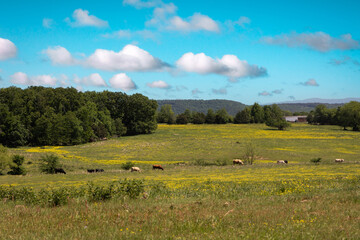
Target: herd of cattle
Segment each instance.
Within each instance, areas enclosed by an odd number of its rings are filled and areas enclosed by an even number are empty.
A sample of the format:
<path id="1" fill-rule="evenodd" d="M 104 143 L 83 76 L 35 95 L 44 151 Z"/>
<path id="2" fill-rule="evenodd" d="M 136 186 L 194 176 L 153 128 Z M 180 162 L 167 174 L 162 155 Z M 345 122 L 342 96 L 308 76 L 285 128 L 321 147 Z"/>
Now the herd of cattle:
<path id="1" fill-rule="evenodd" d="M 240 159 L 233 159 L 233 165 L 244 165 L 244 162 Z M 87 169 L 87 172 L 90 173 L 104 172 L 104 169 Z M 59 173 L 66 174 L 66 172 L 61 168 L 55 168 L 55 174 Z M 141 172 L 141 169 L 138 167 L 131 167 L 130 171 L 133 172 Z M 160 170 L 164 170 L 164 168 L 160 165 L 153 165 L 152 168 L 154 170 L 158 169 Z M 279 160 L 278 159 L 277 164 L 288 164 L 288 161 L 286 160 Z M 341 163 L 345 161 L 344 159 L 335 159 L 336 164 L 337 163 Z"/>

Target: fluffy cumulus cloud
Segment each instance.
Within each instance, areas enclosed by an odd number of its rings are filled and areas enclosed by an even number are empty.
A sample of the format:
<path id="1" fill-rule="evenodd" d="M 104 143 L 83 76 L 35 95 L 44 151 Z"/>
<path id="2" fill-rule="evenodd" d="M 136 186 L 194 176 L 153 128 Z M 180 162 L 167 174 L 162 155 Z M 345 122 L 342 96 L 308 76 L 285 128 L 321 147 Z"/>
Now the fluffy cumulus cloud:
<path id="1" fill-rule="evenodd" d="M 172 87 L 167 83 L 161 80 L 157 81 L 155 81 L 151 83 L 147 83 L 147 86 L 151 88 L 153 88 L 168 89 Z"/>
<path id="2" fill-rule="evenodd" d="M 115 52 L 110 50 L 98 49 L 87 59 L 85 65 L 94 68 L 107 71 L 133 71 L 137 72 L 146 71 L 153 71 L 160 70 L 169 66 L 167 64 L 156 58 L 146 51 L 134 45 L 127 45 L 120 52 Z"/>
<path id="3" fill-rule="evenodd" d="M 128 91 L 133 90 L 137 88 L 135 84 L 130 77 L 129 77 L 124 73 L 121 73 L 114 75 L 109 81 L 111 87 L 115 89 L 120 89 L 124 91 Z"/>
<path id="4" fill-rule="evenodd" d="M 48 28 L 52 28 L 53 24 L 54 24 L 54 20 L 53 19 L 45 18 L 44 18 L 42 22 L 43 27 Z"/>
<path id="5" fill-rule="evenodd" d="M 77 62 L 69 51 L 63 47 L 59 46 L 54 46 L 56 47 L 50 47 L 42 52 L 47 55 L 50 60 L 51 60 L 52 64 L 57 65 L 73 65 L 77 63 Z"/>
<path id="6" fill-rule="evenodd" d="M 74 82 L 81 85 L 91 86 L 102 87 L 106 87 L 107 85 L 106 83 L 100 75 L 101 74 L 95 73 L 94 73 L 90 75 L 82 78 L 79 78 L 79 77 L 75 75 L 74 78 Z"/>
<path id="7" fill-rule="evenodd" d="M 151 8 L 156 6 L 162 3 L 162 1 L 160 0 L 150 0 L 146 1 L 136 0 L 123 0 L 123 4 L 125 5 L 129 5 L 139 9 L 142 8 Z"/>
<path id="8" fill-rule="evenodd" d="M 308 81 L 300 83 L 301 85 L 308 86 L 315 86 L 315 87 L 319 86 L 319 85 L 315 79 L 309 79 Z"/>
<path id="9" fill-rule="evenodd" d="M 152 19 L 146 22 L 146 26 L 153 26 L 159 28 L 163 30 L 168 30 L 184 32 L 208 31 L 213 32 L 220 32 L 219 25 L 214 20 L 207 16 L 199 13 L 196 13 L 189 17 L 185 19 L 180 17 L 176 15 L 177 7 L 172 3 L 165 4 L 163 2 L 160 6 L 155 8 L 154 10 Z"/>
<path id="10" fill-rule="evenodd" d="M 214 20 L 207 16 L 199 13 L 195 13 L 195 14 L 187 19 L 182 19 L 181 17 L 177 16 L 174 17 L 170 19 L 167 29 L 185 32 L 204 31 L 216 32 L 220 32 L 220 29 L 218 25 Z"/>
<path id="11" fill-rule="evenodd" d="M 208 56 L 203 53 L 195 54 L 190 52 L 185 54 L 176 62 L 176 66 L 181 70 L 188 72 L 193 72 L 201 74 L 218 74 L 226 76 L 233 82 L 239 78 L 250 77 L 259 77 L 267 75 L 267 71 L 264 67 L 259 67 L 256 65 L 250 65 L 247 61 L 238 59 L 236 55 L 225 55 L 220 59 L 214 59 Z"/>
<path id="12" fill-rule="evenodd" d="M 7 39 L 1 38 L 0 39 L 0 61 L 6 60 L 11 58 L 15 57 L 17 53 L 17 49 L 14 43 Z"/>
<path id="13" fill-rule="evenodd" d="M 55 86 L 57 81 L 58 80 L 54 77 L 50 75 L 41 75 L 29 77 L 27 74 L 20 72 L 18 72 L 10 76 L 10 82 L 14 84 L 20 85 L 35 86 Z"/>
<path id="14" fill-rule="evenodd" d="M 89 15 L 89 11 L 81 9 L 76 9 L 73 13 L 73 15 L 72 16 L 74 21 L 71 21 L 69 17 L 64 20 L 70 24 L 70 26 L 77 27 L 91 26 L 98 27 L 107 27 L 109 26 L 107 21 L 102 20 L 97 17 L 93 15 Z"/>
<path id="15" fill-rule="evenodd" d="M 278 35 L 273 37 L 264 37 L 260 40 L 266 44 L 275 45 L 280 45 L 290 47 L 305 47 L 322 52 L 326 52 L 332 50 L 342 50 L 359 49 L 359 42 L 353 39 L 351 35 L 347 34 L 340 36 L 340 38 L 331 37 L 329 34 L 322 32 L 317 32 L 315 33 L 300 33 L 302 34 L 295 33 Z"/>

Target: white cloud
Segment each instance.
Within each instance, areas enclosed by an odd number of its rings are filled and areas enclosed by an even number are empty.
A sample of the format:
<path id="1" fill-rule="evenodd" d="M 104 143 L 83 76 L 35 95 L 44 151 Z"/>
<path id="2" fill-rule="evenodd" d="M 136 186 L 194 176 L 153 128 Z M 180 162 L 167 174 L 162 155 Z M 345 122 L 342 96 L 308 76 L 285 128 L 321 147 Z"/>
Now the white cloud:
<path id="1" fill-rule="evenodd" d="M 330 60 L 329 64 L 335 65 L 337 66 L 346 64 L 351 63 L 357 66 L 360 66 L 360 62 L 348 56 L 345 56 L 341 59 L 334 59 Z"/>
<path id="2" fill-rule="evenodd" d="M 177 7 L 172 3 L 167 4 L 163 4 L 159 7 L 155 8 L 153 14 L 153 18 L 145 23 L 148 26 L 153 26 L 163 30 L 168 30 L 186 32 L 205 31 L 216 32 L 220 32 L 220 29 L 218 25 L 214 20 L 207 16 L 199 13 L 196 13 L 186 19 L 184 19 L 176 15 Z"/>
<path id="3" fill-rule="evenodd" d="M 93 15 L 89 15 L 89 11 L 81 9 L 76 9 L 73 13 L 72 18 L 73 16 L 74 22 L 73 22 L 68 18 L 65 19 L 66 23 L 67 21 L 71 26 L 76 27 L 90 26 L 99 27 L 107 27 L 109 26 L 107 21 L 102 20 Z"/>
<path id="4" fill-rule="evenodd" d="M 151 83 L 147 83 L 147 86 L 151 88 L 154 88 L 167 89 L 171 88 L 171 86 L 165 82 L 161 80 L 157 81 L 155 81 Z"/>
<path id="5" fill-rule="evenodd" d="M 48 28 L 52 28 L 53 24 L 54 24 L 54 20 L 53 19 L 45 18 L 44 18 L 42 22 L 43 27 Z"/>
<path id="6" fill-rule="evenodd" d="M 82 78 L 79 78 L 76 74 L 74 77 L 74 82 L 81 85 L 91 86 L 102 87 L 106 87 L 107 85 L 106 83 L 100 75 L 101 74 L 95 73 L 94 73 L 90 75 Z"/>
<path id="7" fill-rule="evenodd" d="M 272 96 L 272 94 L 266 91 L 264 91 L 260 93 L 257 94 L 260 96 Z"/>
<path id="8" fill-rule="evenodd" d="M 315 87 L 319 86 L 319 85 L 315 79 L 310 79 L 307 81 L 299 84 L 306 86 L 315 86 Z"/>
<path id="9" fill-rule="evenodd" d="M 176 16 L 170 19 L 168 26 L 166 28 L 170 30 L 174 30 L 179 31 L 186 32 L 201 31 L 220 32 L 220 29 L 218 25 L 214 20 L 207 16 L 199 13 L 195 13 L 194 15 L 185 20 L 178 16 Z"/>
<path id="10" fill-rule="evenodd" d="M 110 50 L 98 49 L 87 59 L 85 65 L 98 69 L 109 71 L 152 71 L 161 70 L 169 65 L 156 58 L 146 51 L 134 45 L 126 45 L 121 51 L 115 52 Z"/>
<path id="11" fill-rule="evenodd" d="M 222 95 L 226 95 L 227 93 L 227 89 L 225 88 L 221 88 L 219 89 L 212 89 L 212 92 L 215 94 Z"/>
<path id="12" fill-rule="evenodd" d="M 56 47 L 50 47 L 46 50 L 43 51 L 50 59 L 53 65 L 73 65 L 77 63 L 77 60 L 75 60 L 69 51 L 63 47 L 59 46 L 54 46 Z"/>
<path id="13" fill-rule="evenodd" d="M 273 90 L 272 93 L 275 94 L 282 94 L 283 90 L 284 89 L 275 89 L 277 90 Z"/>
<path id="14" fill-rule="evenodd" d="M 11 58 L 15 57 L 17 53 L 17 49 L 14 43 L 7 39 L 1 38 L 0 39 L 0 61 L 6 60 Z"/>
<path id="15" fill-rule="evenodd" d="M 244 16 L 242 16 L 238 19 L 240 20 L 235 21 L 234 24 L 238 25 L 244 28 L 245 28 L 245 24 L 250 24 L 251 22 L 251 21 L 248 17 Z"/>
<path id="16" fill-rule="evenodd" d="M 201 74 L 218 74 L 223 75 L 229 77 L 229 80 L 235 81 L 239 78 L 248 77 L 259 77 L 267 75 L 267 71 L 264 67 L 259 67 L 256 65 L 251 65 L 246 62 L 248 61 L 238 59 L 236 55 L 225 55 L 220 59 L 214 59 L 210 57 L 205 55 L 204 53 L 194 54 L 191 52 L 185 54 L 176 62 L 176 66 L 181 70 L 188 72 L 193 72 Z"/>
<path id="17" fill-rule="evenodd" d="M 20 72 L 18 72 L 10 76 L 10 82 L 14 84 L 22 85 L 35 86 L 44 86 L 42 85 L 51 86 L 55 86 L 57 81 L 57 79 L 56 78 L 51 76 L 52 75 L 41 75 L 30 77 L 27 76 L 27 74 Z"/>
<path id="18" fill-rule="evenodd" d="M 115 89 L 120 89 L 124 91 L 126 91 L 133 90 L 137 88 L 135 84 L 131 79 L 132 78 L 128 77 L 125 73 L 120 73 L 115 75 L 109 80 L 109 82 L 111 87 Z"/>
<path id="19" fill-rule="evenodd" d="M 317 32 L 315 33 L 300 33 L 302 34 L 295 33 L 278 35 L 273 37 L 264 37 L 260 40 L 263 42 L 272 45 L 280 45 L 290 47 L 305 47 L 322 52 L 326 52 L 332 50 L 342 50 L 359 49 L 359 42 L 353 39 L 350 34 L 341 35 L 340 38 L 336 38 L 332 37 L 328 34 L 323 32 Z"/>
<path id="20" fill-rule="evenodd" d="M 142 8 L 151 8 L 156 6 L 162 3 L 162 1 L 160 0 L 150 0 L 146 1 L 136 0 L 123 0 L 123 5 L 129 5 L 139 9 Z"/>

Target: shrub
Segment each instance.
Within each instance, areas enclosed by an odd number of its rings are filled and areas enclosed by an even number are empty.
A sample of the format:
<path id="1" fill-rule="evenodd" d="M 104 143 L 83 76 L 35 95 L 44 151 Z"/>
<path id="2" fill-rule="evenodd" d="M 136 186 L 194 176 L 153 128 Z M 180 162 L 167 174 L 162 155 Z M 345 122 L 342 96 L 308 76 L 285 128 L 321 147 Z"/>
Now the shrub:
<path id="1" fill-rule="evenodd" d="M 216 160 L 215 163 L 216 166 L 224 166 L 228 165 L 228 164 L 227 160 L 223 159 L 224 160 Z"/>
<path id="2" fill-rule="evenodd" d="M 48 155 L 47 153 L 46 155 L 41 157 L 40 160 L 41 162 L 40 167 L 40 171 L 44 173 L 53 174 L 55 173 L 55 169 L 60 167 L 59 161 L 59 157 L 53 154 Z"/>
<path id="3" fill-rule="evenodd" d="M 135 179 L 129 180 L 125 178 L 124 180 L 120 180 L 119 183 L 120 187 L 119 188 L 121 192 L 128 196 L 132 199 L 135 199 L 139 197 L 144 191 L 144 181 Z"/>
<path id="4" fill-rule="evenodd" d="M 128 170 L 135 166 L 135 164 L 133 162 L 129 161 L 128 162 L 121 164 L 121 168 L 125 170 Z"/>
<path id="5" fill-rule="evenodd" d="M 13 175 L 25 175 L 26 173 L 25 168 L 22 166 L 24 162 L 24 157 L 20 155 L 16 155 L 12 156 L 12 164 L 11 162 L 10 167 L 11 171 L 8 172 L 8 174 Z"/>
<path id="6" fill-rule="evenodd" d="M 254 163 L 255 159 L 256 150 L 254 144 L 250 143 L 248 143 L 245 147 L 245 149 L 243 158 L 245 163 L 248 164 L 252 165 Z"/>
<path id="7" fill-rule="evenodd" d="M 0 143 L 0 175 L 3 175 L 3 173 L 2 173 L 7 167 L 9 163 L 9 157 L 8 153 L 7 148 L 3 146 Z"/>
<path id="8" fill-rule="evenodd" d="M 316 164 L 317 164 L 321 162 L 321 158 L 314 158 L 309 161 Z"/>

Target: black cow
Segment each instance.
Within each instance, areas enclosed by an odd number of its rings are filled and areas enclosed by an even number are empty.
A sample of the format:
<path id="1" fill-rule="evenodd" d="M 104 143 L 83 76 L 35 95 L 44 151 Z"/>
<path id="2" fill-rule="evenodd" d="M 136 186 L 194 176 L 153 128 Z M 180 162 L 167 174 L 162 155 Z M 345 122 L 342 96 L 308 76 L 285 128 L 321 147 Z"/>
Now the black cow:
<path id="1" fill-rule="evenodd" d="M 55 168 L 55 174 L 60 173 L 66 174 L 66 173 L 63 168 Z"/>
<path id="2" fill-rule="evenodd" d="M 104 172 L 104 169 L 95 169 L 95 172 Z"/>

